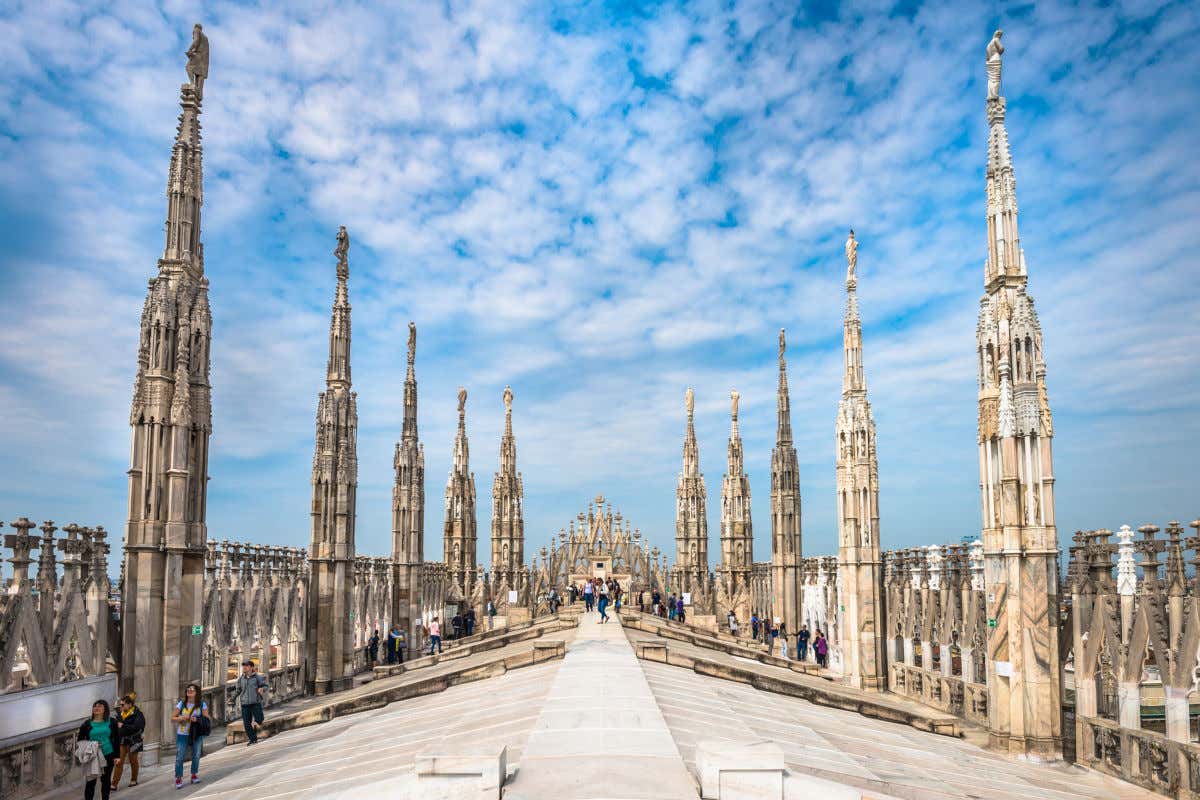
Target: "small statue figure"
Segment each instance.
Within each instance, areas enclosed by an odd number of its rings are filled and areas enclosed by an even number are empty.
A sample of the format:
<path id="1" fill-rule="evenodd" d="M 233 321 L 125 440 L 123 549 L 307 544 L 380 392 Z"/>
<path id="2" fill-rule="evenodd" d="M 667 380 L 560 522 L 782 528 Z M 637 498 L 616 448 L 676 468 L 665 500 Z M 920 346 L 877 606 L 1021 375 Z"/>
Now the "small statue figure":
<path id="1" fill-rule="evenodd" d="M 855 280 L 855 275 L 857 260 L 857 253 L 858 245 L 853 230 L 851 229 L 845 245 L 845 250 L 848 266 L 846 279 L 848 283 Z"/>
<path id="2" fill-rule="evenodd" d="M 779 333 L 778 350 L 778 356 L 781 362 L 783 360 L 786 349 L 785 329 L 781 328 Z"/>
<path id="3" fill-rule="evenodd" d="M 350 241 L 346 227 L 340 225 L 336 238 L 337 244 L 333 253 L 337 259 L 337 273 L 339 279 L 344 280 L 348 278 L 348 263 L 347 258 L 350 245 Z"/>
<path id="4" fill-rule="evenodd" d="M 1004 31 L 997 29 L 986 49 L 987 99 L 993 99 L 998 98 L 1001 84 L 1002 60 L 1004 49 L 1001 40 Z"/>
<path id="5" fill-rule="evenodd" d="M 410 321 L 409 325 L 408 348 L 408 354 L 407 358 L 409 366 L 413 365 L 415 360 L 416 338 L 416 330 L 415 323 Z"/>
<path id="6" fill-rule="evenodd" d="M 503 399 L 506 410 L 506 413 L 511 414 L 513 397 L 513 394 L 510 387 L 506 385 L 503 395 Z"/>
<path id="7" fill-rule="evenodd" d="M 731 415 L 734 420 L 736 420 L 738 416 L 738 409 L 740 394 L 736 389 L 731 391 L 731 398 L 732 406 Z"/>
<path id="8" fill-rule="evenodd" d="M 467 397 L 467 390 L 461 386 L 458 391 L 458 412 L 461 417 L 465 412 L 465 405 Z"/>
<path id="9" fill-rule="evenodd" d="M 688 416 L 691 417 L 694 413 L 694 392 L 692 388 L 688 387 L 685 393 L 685 405 Z"/>
<path id="10" fill-rule="evenodd" d="M 209 63 L 209 42 L 201 27 L 198 23 L 193 26 L 192 44 L 186 52 L 187 60 L 186 69 L 190 83 L 194 86 L 197 99 L 202 99 L 203 84 L 208 75 Z"/>

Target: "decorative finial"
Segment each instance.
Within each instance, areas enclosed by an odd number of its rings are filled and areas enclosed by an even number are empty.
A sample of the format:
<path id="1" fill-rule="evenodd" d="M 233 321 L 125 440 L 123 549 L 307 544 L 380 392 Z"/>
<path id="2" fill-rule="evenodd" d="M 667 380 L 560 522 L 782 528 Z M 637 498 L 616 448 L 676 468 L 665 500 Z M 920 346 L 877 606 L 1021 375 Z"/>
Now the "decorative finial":
<path id="1" fill-rule="evenodd" d="M 506 414 L 511 415 L 512 408 L 513 394 L 510 387 L 506 385 L 503 395 L 503 399 L 506 410 Z"/>
<path id="2" fill-rule="evenodd" d="M 692 388 L 688 387 L 685 393 L 685 405 L 688 417 L 691 418 L 694 414 L 694 392 Z"/>
<path id="3" fill-rule="evenodd" d="M 858 246 L 853 229 L 851 229 L 845 244 L 845 252 L 848 264 L 846 280 L 848 284 L 855 281 L 855 274 L 857 262 L 857 252 Z"/>
<path id="4" fill-rule="evenodd" d="M 416 344 L 416 327 L 414 322 L 410 321 L 409 324 L 408 349 L 407 354 L 407 362 L 410 367 L 414 365 Z"/>
<path id="5" fill-rule="evenodd" d="M 735 389 L 733 389 L 730 394 L 731 400 L 731 413 L 732 419 L 736 422 L 738 416 L 738 412 L 740 393 Z"/>
<path id="6" fill-rule="evenodd" d="M 208 75 L 209 65 L 209 42 L 201 27 L 198 23 L 193 26 L 192 42 L 186 53 L 187 59 L 186 71 L 190 82 L 194 88 L 197 99 L 202 99 L 203 84 Z"/>
<path id="7" fill-rule="evenodd" d="M 987 96 L 989 100 L 998 98 L 1001 86 L 1002 56 L 1004 52 L 1004 47 L 1001 41 L 1003 34 L 1002 30 L 997 29 L 994 34 L 986 49 Z"/>
<path id="8" fill-rule="evenodd" d="M 339 280 L 344 280 L 348 279 L 349 270 L 348 267 L 348 253 L 350 245 L 350 239 L 346 227 L 340 225 L 336 238 L 337 244 L 333 253 L 337 259 L 337 275 Z"/>
<path id="9" fill-rule="evenodd" d="M 782 365 L 786 347 L 785 329 L 781 328 L 779 333 L 778 348 L 778 357 Z"/>
<path id="10" fill-rule="evenodd" d="M 463 387 L 459 387 L 458 392 L 458 413 L 461 418 L 465 413 L 465 407 L 467 396 L 467 390 Z"/>

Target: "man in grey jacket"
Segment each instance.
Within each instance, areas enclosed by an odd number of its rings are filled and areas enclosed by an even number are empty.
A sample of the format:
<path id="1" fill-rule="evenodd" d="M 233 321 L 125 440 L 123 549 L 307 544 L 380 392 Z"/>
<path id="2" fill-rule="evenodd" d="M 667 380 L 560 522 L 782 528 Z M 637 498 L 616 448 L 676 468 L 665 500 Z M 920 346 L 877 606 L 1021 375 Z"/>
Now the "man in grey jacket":
<path id="1" fill-rule="evenodd" d="M 240 697 L 243 725 L 248 740 L 247 747 L 257 743 L 257 726 L 264 721 L 263 708 L 263 701 L 268 684 L 264 676 L 256 672 L 254 662 L 246 659 L 242 664 L 242 673 L 237 680 L 235 696 Z"/>

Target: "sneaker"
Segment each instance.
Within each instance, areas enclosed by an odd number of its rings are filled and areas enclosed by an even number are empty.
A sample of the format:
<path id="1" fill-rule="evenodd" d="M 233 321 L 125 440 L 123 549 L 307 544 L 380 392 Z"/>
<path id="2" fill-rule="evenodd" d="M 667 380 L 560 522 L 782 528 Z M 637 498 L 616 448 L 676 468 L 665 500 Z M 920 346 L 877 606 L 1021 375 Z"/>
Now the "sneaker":
<path id="1" fill-rule="evenodd" d="M 182 778 L 176 778 L 175 781 L 175 787 L 176 789 L 180 789 L 183 787 Z"/>
<path id="2" fill-rule="evenodd" d="M 199 776 L 195 774 L 194 773 L 191 777 L 191 784 L 196 784 L 201 782 Z"/>

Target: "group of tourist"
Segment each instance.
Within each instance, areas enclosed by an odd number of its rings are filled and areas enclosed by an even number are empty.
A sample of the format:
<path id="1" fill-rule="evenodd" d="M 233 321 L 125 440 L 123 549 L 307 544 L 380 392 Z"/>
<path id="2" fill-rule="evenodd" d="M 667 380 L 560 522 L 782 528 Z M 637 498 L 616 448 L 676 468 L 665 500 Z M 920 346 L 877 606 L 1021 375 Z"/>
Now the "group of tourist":
<path id="1" fill-rule="evenodd" d="M 108 800 L 112 791 L 117 791 L 125 766 L 130 770 L 129 787 L 137 787 L 146 718 L 136 704 L 136 696 L 131 693 L 120 698 L 115 715 L 106 700 L 100 699 L 93 704 L 90 717 L 78 729 L 75 757 L 82 767 L 85 777 L 84 800 L 93 800 L 98 785 L 102 800 Z M 190 784 L 200 783 L 199 769 L 204 738 L 212 732 L 212 715 L 197 683 L 187 684 L 183 697 L 176 702 L 170 720 L 176 726 L 175 789 L 183 788 L 184 765 L 190 753 Z M 234 697 L 239 700 L 248 746 L 257 744 L 259 731 L 264 721 L 263 706 L 269 686 L 266 677 L 257 672 L 253 661 L 245 660 L 234 690 Z"/>
<path id="2" fill-rule="evenodd" d="M 579 586 L 571 585 L 568 590 L 568 597 L 571 605 L 582 599 L 586 612 L 598 611 L 601 623 L 610 621 L 607 613 L 609 606 L 614 607 L 619 613 L 623 596 L 623 590 L 616 579 L 610 578 L 606 580 L 597 577 L 585 581 Z"/>
<path id="3" fill-rule="evenodd" d="M 789 659 L 789 635 L 783 622 L 775 624 L 766 616 L 760 618 L 757 612 L 752 612 L 750 620 L 751 637 L 752 641 L 760 641 L 772 649 L 778 644 L 779 654 L 782 658 Z M 828 641 L 820 629 L 810 632 L 807 624 L 802 624 L 800 631 L 794 634 L 796 659 L 802 661 L 807 660 L 810 646 L 816 663 L 823 668 L 827 667 L 828 651 Z M 735 614 L 731 610 L 727 616 L 730 633 L 736 637 L 738 630 L 738 624 Z"/>

